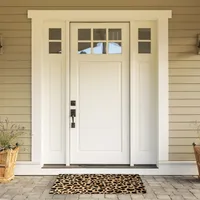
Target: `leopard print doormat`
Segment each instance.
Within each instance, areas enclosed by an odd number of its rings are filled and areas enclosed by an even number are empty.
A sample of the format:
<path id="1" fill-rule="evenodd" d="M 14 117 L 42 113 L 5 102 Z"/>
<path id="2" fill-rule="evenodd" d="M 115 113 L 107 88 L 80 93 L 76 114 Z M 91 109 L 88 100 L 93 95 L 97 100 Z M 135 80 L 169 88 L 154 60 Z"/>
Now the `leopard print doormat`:
<path id="1" fill-rule="evenodd" d="M 127 174 L 129 175 L 123 174 L 84 174 L 80 175 L 74 174 L 60 174 L 55 181 L 49 193 L 52 194 L 125 194 L 142 193 L 146 193 L 146 190 L 141 179 L 139 175 Z"/>

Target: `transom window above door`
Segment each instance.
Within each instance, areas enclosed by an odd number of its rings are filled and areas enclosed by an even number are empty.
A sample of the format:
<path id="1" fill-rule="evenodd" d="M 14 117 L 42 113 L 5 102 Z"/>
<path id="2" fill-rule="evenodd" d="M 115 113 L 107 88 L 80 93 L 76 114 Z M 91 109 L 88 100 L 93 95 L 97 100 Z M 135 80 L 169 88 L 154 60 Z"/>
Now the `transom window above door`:
<path id="1" fill-rule="evenodd" d="M 78 29 L 78 54 L 100 54 L 98 55 L 105 54 L 121 54 L 122 52 L 122 31 L 119 27 L 119 29 L 107 28 L 88 28 L 84 29 Z"/>

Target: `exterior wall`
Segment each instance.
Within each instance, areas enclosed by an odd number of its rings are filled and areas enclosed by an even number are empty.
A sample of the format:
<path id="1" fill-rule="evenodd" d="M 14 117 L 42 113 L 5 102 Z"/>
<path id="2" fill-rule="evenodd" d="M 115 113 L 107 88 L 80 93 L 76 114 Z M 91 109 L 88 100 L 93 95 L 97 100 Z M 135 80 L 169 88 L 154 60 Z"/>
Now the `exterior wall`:
<path id="1" fill-rule="evenodd" d="M 191 143 L 196 140 L 196 134 L 190 125 L 191 121 L 196 120 L 200 117 L 200 56 L 196 54 L 196 36 L 200 31 L 200 1 L 194 0 L 169 0 L 167 1 L 153 0 L 148 1 L 144 0 L 130 1 L 126 0 L 122 1 L 108 1 L 104 0 L 97 2 L 91 0 L 81 1 L 49 0 L 47 1 L 33 0 L 28 1 L 24 0 L 9 0 L 0 2 L 0 33 L 3 34 L 4 44 L 4 54 L 0 56 L 0 114 L 1 118 L 7 117 L 14 122 L 19 122 L 25 126 L 28 134 L 21 139 L 23 144 L 19 156 L 19 160 L 31 160 L 31 24 L 30 19 L 27 19 L 27 10 L 45 10 L 60 9 L 64 10 L 71 9 L 116 9 L 165 10 L 172 10 L 173 16 L 169 24 L 169 68 L 170 74 L 169 78 L 170 114 L 170 133 L 169 160 L 194 160 Z"/>

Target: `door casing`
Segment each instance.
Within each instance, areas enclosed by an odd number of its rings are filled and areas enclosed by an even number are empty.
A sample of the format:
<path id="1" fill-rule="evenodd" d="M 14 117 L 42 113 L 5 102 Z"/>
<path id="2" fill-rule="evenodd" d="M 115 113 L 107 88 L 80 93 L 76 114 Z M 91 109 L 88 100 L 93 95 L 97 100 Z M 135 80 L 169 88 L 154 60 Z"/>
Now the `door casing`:
<path id="1" fill-rule="evenodd" d="M 131 95 L 131 143 L 131 165 L 134 166 L 134 158 L 135 160 L 133 141 L 135 137 L 135 130 L 134 128 L 137 123 L 137 116 L 134 112 L 134 109 L 138 106 L 135 97 L 135 92 L 138 88 L 134 83 L 134 78 L 138 74 L 136 69 L 134 68 L 135 64 L 135 54 L 133 37 L 135 33 L 135 22 L 139 20 L 147 21 L 152 20 L 156 22 L 157 28 L 158 47 L 157 52 L 159 52 L 157 59 L 158 75 L 158 103 L 157 107 L 158 111 L 158 153 L 157 162 L 162 161 L 167 161 L 169 152 L 168 147 L 169 142 L 168 123 L 168 48 L 168 19 L 172 17 L 172 12 L 168 10 L 163 11 L 161 10 L 89 10 L 57 11 L 59 10 L 52 11 L 44 10 L 28 10 L 28 17 L 32 19 L 32 155 L 31 162 L 36 163 L 40 163 L 41 168 L 44 164 L 43 159 L 45 155 L 43 151 L 43 143 L 45 139 L 45 131 L 43 125 L 43 106 L 45 102 L 42 101 L 43 97 L 42 85 L 43 51 L 43 23 L 46 21 L 64 21 L 66 24 L 66 41 L 68 45 L 66 47 L 66 65 L 67 71 L 65 72 L 69 75 L 69 26 L 70 22 L 87 22 L 92 20 L 94 22 L 123 22 L 125 21 L 130 23 L 130 46 L 131 44 L 130 53 L 131 54 L 130 61 L 130 69 L 131 87 L 130 91 Z M 66 145 L 66 165 L 69 165 L 69 146 Z M 69 138 L 67 134 L 66 143 L 69 144 Z M 69 98 L 66 94 L 67 103 L 69 106 Z M 69 84 L 67 81 L 66 85 L 66 89 L 69 89 Z M 69 113 L 69 107 L 66 107 L 66 113 Z M 67 124 L 65 128 L 69 129 L 69 124 Z"/>

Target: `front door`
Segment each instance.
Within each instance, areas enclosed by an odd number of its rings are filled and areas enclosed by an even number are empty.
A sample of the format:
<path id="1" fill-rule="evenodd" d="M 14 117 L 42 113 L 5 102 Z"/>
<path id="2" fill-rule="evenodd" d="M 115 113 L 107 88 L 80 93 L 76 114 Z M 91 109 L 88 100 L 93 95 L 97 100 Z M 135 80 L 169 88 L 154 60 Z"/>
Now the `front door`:
<path id="1" fill-rule="evenodd" d="M 71 78 L 70 83 L 71 115 L 72 113 L 70 124 L 71 128 L 70 135 L 70 164 L 129 164 L 129 23 L 71 23 L 70 54 L 70 76 Z M 74 111 L 76 112 L 74 116 Z"/>

